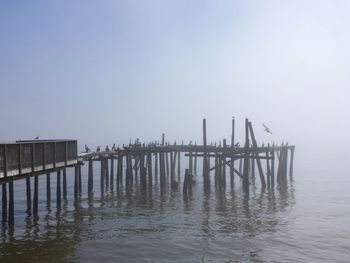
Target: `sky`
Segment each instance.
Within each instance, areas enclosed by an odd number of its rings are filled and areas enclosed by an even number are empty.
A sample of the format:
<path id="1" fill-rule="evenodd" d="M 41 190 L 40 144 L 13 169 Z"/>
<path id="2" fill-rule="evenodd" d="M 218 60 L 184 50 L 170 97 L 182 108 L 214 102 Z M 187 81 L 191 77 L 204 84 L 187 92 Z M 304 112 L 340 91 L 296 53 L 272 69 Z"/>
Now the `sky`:
<path id="1" fill-rule="evenodd" d="M 202 119 L 207 118 L 208 142 L 224 139 L 230 140 L 232 115 L 236 121 L 236 139 L 243 141 L 245 117 L 251 120 L 259 142 L 287 142 L 310 147 L 327 144 L 350 145 L 349 101 L 350 97 L 350 1 L 326 0 L 309 1 L 251 0 L 231 1 L 185 0 L 114 1 L 64 0 L 40 1 L 0 0 L 0 141 L 31 139 L 39 135 L 41 139 L 66 138 L 79 139 L 79 145 L 87 144 L 91 146 L 129 143 L 129 139 L 138 138 L 142 141 L 160 140 L 163 132 L 169 141 L 202 141 Z M 262 122 L 273 131 L 273 136 L 263 131 Z"/>

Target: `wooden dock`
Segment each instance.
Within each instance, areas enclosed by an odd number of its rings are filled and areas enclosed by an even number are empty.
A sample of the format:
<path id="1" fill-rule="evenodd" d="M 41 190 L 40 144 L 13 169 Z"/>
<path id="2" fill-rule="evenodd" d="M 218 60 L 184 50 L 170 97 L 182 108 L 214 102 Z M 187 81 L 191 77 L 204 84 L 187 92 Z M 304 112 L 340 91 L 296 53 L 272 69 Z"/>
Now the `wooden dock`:
<path id="1" fill-rule="evenodd" d="M 204 177 L 202 181 L 205 191 L 210 191 L 213 184 L 218 191 L 224 191 L 229 180 L 231 188 L 235 183 L 235 177 L 240 180 L 245 191 L 249 191 L 249 186 L 255 182 L 256 169 L 261 187 L 270 189 L 274 187 L 275 183 L 285 183 L 288 175 L 292 177 L 295 146 L 282 143 L 281 145 L 271 144 L 258 146 L 252 124 L 247 118 L 245 122 L 245 140 L 241 148 L 235 141 L 235 120 L 232 118 L 232 131 L 230 144 L 224 139 L 218 143 L 207 145 L 206 119 L 203 119 L 203 144 L 171 144 L 165 141 L 164 133 L 160 142 L 141 143 L 137 141 L 121 147 L 114 147 L 110 150 L 90 152 L 90 151 L 77 155 L 77 140 L 27 141 L 19 141 L 11 143 L 0 144 L 0 184 L 2 184 L 2 219 L 10 224 L 14 224 L 13 189 L 13 181 L 26 178 L 27 212 L 37 216 L 38 212 L 38 176 L 46 174 L 47 186 L 47 201 L 51 200 L 50 175 L 54 171 L 57 175 L 56 199 L 58 208 L 62 199 L 61 188 L 63 189 L 63 198 L 67 198 L 67 190 L 66 167 L 74 167 L 74 198 L 80 197 L 82 190 L 82 182 L 81 165 L 88 163 L 87 186 L 87 192 L 92 194 L 94 187 L 93 162 L 100 162 L 100 187 L 102 193 L 108 189 L 140 187 L 146 191 L 152 191 L 152 185 L 159 182 L 161 190 L 171 189 L 175 191 L 181 188 L 184 196 L 190 196 L 195 183 L 194 176 L 200 174 Z M 32 207 L 30 176 L 34 176 L 34 194 Z M 181 165 L 185 165 L 185 174 L 181 173 Z M 64 178 L 61 184 L 61 172 Z M 202 169 L 198 171 L 199 163 Z"/>

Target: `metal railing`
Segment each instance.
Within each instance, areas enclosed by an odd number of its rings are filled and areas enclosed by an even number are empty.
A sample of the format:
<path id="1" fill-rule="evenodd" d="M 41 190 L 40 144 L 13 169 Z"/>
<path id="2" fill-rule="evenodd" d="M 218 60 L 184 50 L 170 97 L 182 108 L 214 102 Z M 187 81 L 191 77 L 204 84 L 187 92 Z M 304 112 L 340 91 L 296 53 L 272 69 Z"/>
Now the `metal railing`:
<path id="1" fill-rule="evenodd" d="M 0 143 L 0 178 L 19 175 L 61 167 L 72 164 L 77 163 L 77 140 L 35 140 L 31 141 L 20 141 L 4 143 Z"/>

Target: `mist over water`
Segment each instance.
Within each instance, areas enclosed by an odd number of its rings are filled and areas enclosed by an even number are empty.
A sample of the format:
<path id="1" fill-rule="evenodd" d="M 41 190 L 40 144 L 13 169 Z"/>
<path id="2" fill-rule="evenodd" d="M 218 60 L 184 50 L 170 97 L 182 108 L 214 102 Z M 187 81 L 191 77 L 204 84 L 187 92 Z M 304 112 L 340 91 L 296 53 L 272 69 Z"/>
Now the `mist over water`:
<path id="1" fill-rule="evenodd" d="M 235 177 L 235 185 L 232 190 L 228 182 L 225 192 L 216 191 L 212 181 L 211 193 L 205 193 L 203 189 L 201 175 L 197 175 L 197 182 L 191 197 L 183 197 L 182 190 L 161 192 L 158 185 L 154 185 L 152 192 L 142 190 L 138 184 L 130 193 L 124 189 L 111 191 L 107 189 L 102 195 L 99 188 L 98 173 L 99 167 L 95 165 L 95 186 L 93 195 L 88 197 L 86 184 L 87 166 L 83 167 L 83 195 L 74 203 L 72 173 L 68 172 L 68 203 L 63 202 L 61 210 L 57 212 L 54 198 L 50 208 L 46 208 L 45 176 L 40 178 L 39 219 L 26 218 L 25 207 L 25 182 L 15 181 L 15 226 L 13 231 L 4 224 L 1 229 L 1 262 L 94 262 L 102 260 L 109 262 L 278 262 L 346 262 L 348 258 L 350 228 L 348 224 L 350 209 L 346 202 L 350 197 L 349 189 L 350 183 L 345 167 L 337 165 L 337 158 L 328 158 L 328 152 L 302 152 L 296 147 L 294 177 L 284 185 L 276 185 L 274 190 L 261 190 L 257 177 L 248 194 L 243 191 L 240 179 Z M 51 177 L 53 187 L 55 184 L 54 177 Z"/>

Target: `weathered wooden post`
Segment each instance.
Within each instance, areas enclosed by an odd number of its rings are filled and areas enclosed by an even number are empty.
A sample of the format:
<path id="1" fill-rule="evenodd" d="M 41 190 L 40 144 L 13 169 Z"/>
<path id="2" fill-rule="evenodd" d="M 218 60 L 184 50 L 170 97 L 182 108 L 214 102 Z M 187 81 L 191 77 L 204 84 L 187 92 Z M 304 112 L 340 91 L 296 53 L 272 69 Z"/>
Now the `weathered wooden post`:
<path id="1" fill-rule="evenodd" d="M 100 182 L 101 192 L 104 192 L 104 187 L 105 171 L 105 163 L 103 157 L 100 161 L 100 171 L 101 169 Z"/>
<path id="2" fill-rule="evenodd" d="M 110 186 L 109 185 L 109 166 L 108 157 L 105 157 L 104 160 L 105 164 L 104 169 L 105 167 L 105 179 L 106 187 Z"/>
<path id="3" fill-rule="evenodd" d="M 275 152 L 274 147 L 276 146 L 272 145 L 271 154 L 271 185 L 273 188 L 275 181 Z"/>
<path id="4" fill-rule="evenodd" d="M 9 184 L 9 206 L 8 219 L 8 223 L 9 225 L 13 225 L 14 223 L 14 190 L 13 181 L 10 181 Z"/>
<path id="5" fill-rule="evenodd" d="M 2 185 L 2 221 L 6 221 L 7 217 L 7 191 L 6 187 L 7 185 L 8 184 L 4 183 Z"/>
<path id="6" fill-rule="evenodd" d="M 148 176 L 148 182 L 149 188 L 152 188 L 153 181 L 152 176 L 152 154 L 153 153 L 149 152 L 147 154 L 147 160 Z"/>
<path id="7" fill-rule="evenodd" d="M 111 156 L 111 161 L 110 176 L 110 189 L 113 190 L 114 186 L 114 158 L 115 157 Z"/>
<path id="8" fill-rule="evenodd" d="M 51 199 L 51 185 L 50 178 L 50 174 L 49 171 L 46 175 L 46 188 L 47 202 L 50 203 Z"/>
<path id="9" fill-rule="evenodd" d="M 31 190 L 30 175 L 28 174 L 26 178 L 26 190 L 27 212 L 29 215 L 31 212 Z"/>
<path id="10" fill-rule="evenodd" d="M 233 156 L 235 144 L 235 120 L 233 116 L 232 118 L 232 124 L 231 141 L 231 156 Z M 230 170 L 230 178 L 231 188 L 233 187 L 234 179 L 234 159 L 235 158 L 231 157 Z"/>
<path id="11" fill-rule="evenodd" d="M 36 216 L 38 215 L 38 175 L 35 175 L 34 178 L 34 189 L 33 210 L 33 215 Z"/>
<path id="12" fill-rule="evenodd" d="M 154 154 L 155 161 L 154 172 L 155 184 L 158 184 L 158 170 L 159 172 L 158 163 L 158 154 L 156 151 Z"/>
<path id="13" fill-rule="evenodd" d="M 254 133 L 251 122 L 250 122 L 246 120 L 248 124 L 248 129 L 249 129 L 252 140 L 253 148 L 254 148 L 254 152 L 256 159 L 257 164 L 259 172 L 259 174 L 261 182 L 263 188 L 266 188 L 266 182 L 265 180 L 263 171 L 257 148 L 257 144 Z M 248 138 L 248 142 L 249 144 L 249 140 Z"/>
<path id="14" fill-rule="evenodd" d="M 204 185 L 204 189 L 207 191 L 211 190 L 210 189 L 210 182 L 208 164 L 207 151 L 207 147 L 206 128 L 206 120 L 204 117 L 203 122 L 203 169 Z"/>
<path id="15" fill-rule="evenodd" d="M 91 158 L 89 158 L 88 163 L 88 193 L 92 193 L 93 189 L 93 162 Z"/>
<path id="16" fill-rule="evenodd" d="M 181 153 L 182 152 L 178 151 L 178 156 L 177 169 L 178 179 L 178 183 L 180 183 L 181 179 L 181 162 L 180 164 L 181 160 L 180 162 L 181 158 Z"/>
<path id="17" fill-rule="evenodd" d="M 66 167 L 64 167 L 63 170 L 63 199 L 66 200 L 67 200 L 67 184 L 66 171 Z"/>
<path id="18" fill-rule="evenodd" d="M 74 197 L 77 198 L 78 196 L 78 190 L 79 192 L 78 187 L 78 165 L 75 165 L 74 168 L 74 172 L 75 170 L 74 175 Z"/>
<path id="19" fill-rule="evenodd" d="M 290 165 L 289 174 L 290 178 L 294 177 L 293 176 L 293 172 L 294 158 L 294 154 L 295 146 L 292 146 L 291 149 Z"/>
<path id="20" fill-rule="evenodd" d="M 61 172 L 59 169 L 57 172 L 57 185 L 56 189 L 57 207 L 60 208 L 61 204 Z"/>
<path id="21" fill-rule="evenodd" d="M 221 164 L 222 162 L 222 187 L 225 188 L 226 186 L 226 152 L 227 148 L 226 150 L 227 145 L 226 143 L 226 139 L 223 139 L 223 144 L 222 159 Z"/>
<path id="22" fill-rule="evenodd" d="M 248 119 L 245 119 L 245 140 L 244 155 L 243 180 L 243 186 L 244 190 L 249 190 L 249 176 L 248 172 L 249 158 L 249 123 Z"/>

